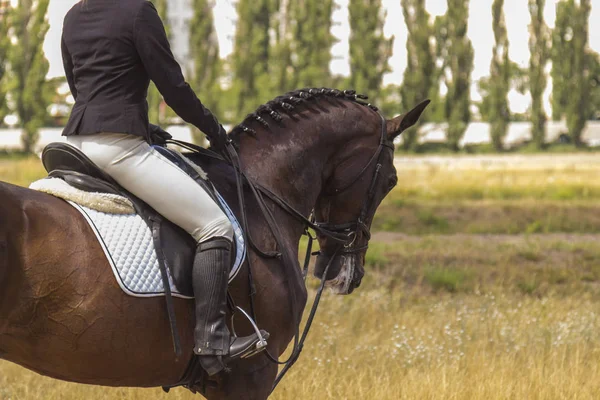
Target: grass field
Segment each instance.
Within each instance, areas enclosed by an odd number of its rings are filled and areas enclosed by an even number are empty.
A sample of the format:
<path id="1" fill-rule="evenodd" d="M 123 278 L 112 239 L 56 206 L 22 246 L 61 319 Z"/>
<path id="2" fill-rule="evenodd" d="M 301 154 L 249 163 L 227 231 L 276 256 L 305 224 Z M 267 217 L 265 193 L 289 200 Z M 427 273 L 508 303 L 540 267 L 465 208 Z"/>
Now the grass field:
<path id="1" fill-rule="evenodd" d="M 354 294 L 343 298 L 326 294 L 302 357 L 272 398 L 278 399 L 598 399 L 600 394 L 600 200 L 600 157 L 563 155 L 559 156 L 497 157 L 408 157 L 398 160 L 399 185 L 381 207 L 366 264 L 367 273 L 362 287 Z M 110 389 L 71 384 L 40 377 L 13 365 L 0 362 L 0 399 L 197 399 L 182 389 L 165 396 L 159 389 Z M 33 159 L 0 161 L 0 180 L 24 183 L 43 175 Z"/>

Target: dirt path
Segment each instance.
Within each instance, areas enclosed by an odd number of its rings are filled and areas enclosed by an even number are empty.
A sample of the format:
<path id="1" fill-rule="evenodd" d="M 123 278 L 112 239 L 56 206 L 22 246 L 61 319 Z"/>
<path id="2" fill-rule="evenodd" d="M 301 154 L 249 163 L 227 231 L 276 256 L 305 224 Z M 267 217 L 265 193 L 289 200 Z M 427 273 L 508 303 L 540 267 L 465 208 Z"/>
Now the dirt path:
<path id="1" fill-rule="evenodd" d="M 505 243 L 517 243 L 526 240 L 537 242 L 554 242 L 558 241 L 565 242 L 579 242 L 600 243 L 600 234 L 581 234 L 561 233 L 539 234 L 519 234 L 515 235 L 493 234 L 475 234 L 427 235 L 423 236 L 409 235 L 403 233 L 387 232 L 374 232 L 372 238 L 373 242 L 388 243 L 392 243 L 400 241 L 409 242 L 416 242 L 428 237 L 434 237 L 440 239 L 445 239 L 451 242 L 459 242 L 463 240 L 478 241 L 494 244 Z"/>
<path id="2" fill-rule="evenodd" d="M 569 153 L 565 154 L 514 154 L 466 155 L 396 155 L 394 164 L 398 167 L 411 168 L 438 167 L 454 169 L 524 169 L 528 170 L 569 168 L 584 169 L 595 169 L 600 168 L 600 156 L 596 153 Z"/>

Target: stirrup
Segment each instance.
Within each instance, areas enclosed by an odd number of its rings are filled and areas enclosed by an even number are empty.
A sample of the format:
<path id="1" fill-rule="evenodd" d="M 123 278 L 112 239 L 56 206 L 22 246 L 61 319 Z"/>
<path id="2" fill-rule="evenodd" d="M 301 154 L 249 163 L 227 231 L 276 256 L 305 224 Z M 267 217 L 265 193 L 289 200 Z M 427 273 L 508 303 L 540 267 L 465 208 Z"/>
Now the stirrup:
<path id="1" fill-rule="evenodd" d="M 250 323 L 254 330 L 259 340 L 254 347 L 255 348 L 251 351 L 246 352 L 239 357 L 241 358 L 248 358 L 253 356 L 265 350 L 268 344 L 267 340 L 269 337 L 269 333 L 265 331 L 260 330 L 255 322 L 245 310 L 238 306 L 235 306 L 235 309 L 241 312 L 247 319 Z M 231 319 L 232 334 L 236 337 L 238 336 L 235 330 L 234 321 L 234 314 Z"/>

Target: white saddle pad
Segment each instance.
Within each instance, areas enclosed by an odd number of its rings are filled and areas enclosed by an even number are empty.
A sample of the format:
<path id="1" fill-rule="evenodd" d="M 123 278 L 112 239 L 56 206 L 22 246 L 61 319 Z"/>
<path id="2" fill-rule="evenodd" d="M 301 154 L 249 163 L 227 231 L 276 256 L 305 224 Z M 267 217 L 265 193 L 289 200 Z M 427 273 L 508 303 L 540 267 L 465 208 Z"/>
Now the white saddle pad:
<path id="1" fill-rule="evenodd" d="M 151 297 L 164 296 L 164 287 L 150 229 L 140 216 L 136 214 L 111 214 L 94 210 L 69 201 L 85 218 L 94 232 L 110 264 L 118 283 L 125 293 L 138 297 Z M 239 271 L 246 256 L 246 247 L 241 227 L 234 215 L 221 196 L 217 195 L 234 228 L 236 247 L 235 262 L 230 274 L 229 281 L 233 280 Z M 170 286 L 173 296 L 184 298 L 191 298 L 178 292 L 167 269 Z"/>

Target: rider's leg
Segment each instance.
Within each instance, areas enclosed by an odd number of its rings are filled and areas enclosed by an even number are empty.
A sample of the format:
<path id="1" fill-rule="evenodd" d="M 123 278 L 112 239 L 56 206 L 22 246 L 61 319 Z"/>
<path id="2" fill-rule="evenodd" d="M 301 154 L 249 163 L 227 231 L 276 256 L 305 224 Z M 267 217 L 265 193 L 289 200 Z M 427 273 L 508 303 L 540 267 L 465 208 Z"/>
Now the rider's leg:
<path id="1" fill-rule="evenodd" d="M 76 147 L 89 157 L 95 164 L 131 193 L 143 200 L 163 216 L 189 233 L 199 243 L 215 237 L 223 237 L 233 240 L 233 229 L 228 219 L 211 197 L 183 171 L 151 147 L 140 137 L 122 134 L 103 133 L 96 135 L 71 136 L 67 138 L 68 143 Z"/>
<path id="2" fill-rule="evenodd" d="M 69 137 L 68 142 L 76 147 L 127 190 L 147 203 L 162 215 L 191 234 L 198 244 L 193 271 L 193 283 L 196 305 L 195 353 L 202 356 L 201 363 L 210 375 L 223 369 L 222 357 L 235 358 L 252 351 L 258 340 L 257 334 L 232 340 L 226 322 L 227 301 L 226 294 L 233 236 L 233 229 L 227 217 L 200 185 L 180 169 L 146 143 L 142 138 L 131 135 L 103 133 L 104 134 Z"/>

